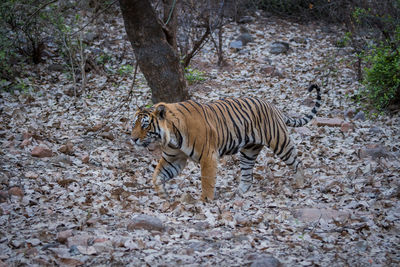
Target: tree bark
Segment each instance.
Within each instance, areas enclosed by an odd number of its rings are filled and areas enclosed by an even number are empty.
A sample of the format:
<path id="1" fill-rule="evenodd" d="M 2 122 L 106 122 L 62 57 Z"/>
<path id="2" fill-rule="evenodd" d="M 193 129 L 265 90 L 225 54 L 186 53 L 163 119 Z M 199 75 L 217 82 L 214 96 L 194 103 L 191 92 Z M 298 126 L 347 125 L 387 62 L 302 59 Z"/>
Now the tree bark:
<path id="1" fill-rule="evenodd" d="M 145 77 L 152 92 L 152 100 L 154 104 L 160 102 L 177 102 L 189 99 L 189 97 L 183 70 L 177 52 L 167 40 L 167 36 L 152 7 L 148 0 L 119 0 L 127 34 L 132 46 L 140 68 Z"/>

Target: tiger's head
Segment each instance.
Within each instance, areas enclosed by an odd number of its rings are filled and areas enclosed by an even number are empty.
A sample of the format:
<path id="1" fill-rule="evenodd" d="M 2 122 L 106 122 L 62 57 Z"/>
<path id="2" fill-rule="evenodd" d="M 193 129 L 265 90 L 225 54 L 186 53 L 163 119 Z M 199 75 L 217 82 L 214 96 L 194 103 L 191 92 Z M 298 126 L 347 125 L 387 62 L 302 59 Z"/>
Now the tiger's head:
<path id="1" fill-rule="evenodd" d="M 177 145 L 176 135 L 174 133 L 176 128 L 174 124 L 171 119 L 165 103 L 157 103 L 154 107 L 148 108 L 139 108 L 136 112 L 133 122 L 131 135 L 135 144 L 141 146 L 147 147 L 150 143 L 159 142 L 165 146 L 169 145 L 173 147 Z"/>

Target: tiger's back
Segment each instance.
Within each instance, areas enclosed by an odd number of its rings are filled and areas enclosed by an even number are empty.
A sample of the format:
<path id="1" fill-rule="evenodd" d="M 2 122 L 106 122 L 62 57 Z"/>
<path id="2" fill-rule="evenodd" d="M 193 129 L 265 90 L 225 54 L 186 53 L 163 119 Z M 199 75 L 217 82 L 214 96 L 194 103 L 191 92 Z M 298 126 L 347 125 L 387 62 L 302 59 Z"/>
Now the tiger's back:
<path id="1" fill-rule="evenodd" d="M 271 104 L 255 98 L 226 98 L 228 99 L 219 100 L 205 104 L 201 104 L 191 100 L 179 103 L 171 104 L 164 104 L 171 112 L 182 114 L 181 120 L 176 126 L 181 130 L 180 134 L 184 137 L 182 141 L 182 149 L 190 157 L 197 153 L 193 160 L 198 161 L 202 155 L 201 151 L 205 151 L 209 147 L 215 149 L 219 156 L 236 154 L 243 147 L 249 145 L 269 145 L 272 143 L 279 143 L 278 136 L 283 132 L 287 131 L 283 119 L 282 114 Z M 273 130 L 268 130 L 272 127 Z"/>

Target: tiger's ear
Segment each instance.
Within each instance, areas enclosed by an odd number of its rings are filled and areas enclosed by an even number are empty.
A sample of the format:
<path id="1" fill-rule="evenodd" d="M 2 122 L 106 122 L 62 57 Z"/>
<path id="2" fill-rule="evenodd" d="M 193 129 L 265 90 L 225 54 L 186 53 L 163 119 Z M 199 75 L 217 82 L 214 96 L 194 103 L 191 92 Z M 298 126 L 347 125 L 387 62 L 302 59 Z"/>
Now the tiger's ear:
<path id="1" fill-rule="evenodd" d="M 161 104 L 157 106 L 156 111 L 157 116 L 162 119 L 165 119 L 166 112 L 166 108 L 165 105 Z"/>

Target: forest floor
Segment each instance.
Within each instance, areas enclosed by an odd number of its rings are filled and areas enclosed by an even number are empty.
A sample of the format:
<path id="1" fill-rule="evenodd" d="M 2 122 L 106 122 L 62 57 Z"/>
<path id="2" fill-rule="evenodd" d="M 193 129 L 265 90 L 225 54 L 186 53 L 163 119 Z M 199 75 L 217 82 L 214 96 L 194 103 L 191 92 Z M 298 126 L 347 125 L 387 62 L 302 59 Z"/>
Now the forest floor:
<path id="1" fill-rule="evenodd" d="M 96 34 L 88 53 L 102 53 L 110 59 L 104 65 L 105 72 L 89 71 L 86 89 L 79 98 L 71 94 L 72 83 L 67 73 L 59 72 L 49 67 L 62 63 L 55 47 L 43 64 L 26 67 L 32 78 L 26 81 L 30 89 L 11 93 L 2 91 L 0 95 L 1 116 L 0 133 L 0 266 L 80 266 L 140 266 L 145 265 L 266 266 L 310 266 L 398 266 L 400 262 L 400 118 L 399 113 L 385 114 L 374 117 L 366 116 L 350 98 L 360 87 L 353 67 L 356 58 L 349 47 L 340 48 L 335 45 L 342 35 L 340 29 L 317 23 L 302 25 L 271 17 L 257 17 L 254 22 L 242 25 L 234 23 L 227 25 L 224 33 L 226 66 L 218 68 L 213 47 L 207 44 L 194 60 L 192 67 L 202 72 L 205 79 L 189 86 L 192 98 L 200 102 L 231 96 L 256 96 L 271 101 L 288 115 L 299 116 L 310 112 L 315 96 L 306 90 L 311 83 L 319 83 L 323 92 L 323 103 L 316 119 L 305 127 L 290 130 L 305 166 L 307 179 L 304 189 L 292 188 L 293 173 L 265 147 L 255 165 L 255 178 L 251 189 L 243 196 L 236 194 L 239 176 L 237 156 L 221 158 L 218 168 L 216 198 L 213 202 L 204 204 L 200 200 L 200 167 L 191 161 L 180 176 L 170 181 L 169 186 L 172 202 L 160 199 L 152 188 L 151 177 L 160 155 L 158 148 L 150 150 L 133 146 L 128 132 L 136 106 L 150 104 L 150 91 L 142 74 L 138 74 L 131 103 L 124 102 L 132 83 L 134 62 L 121 17 L 102 19 L 103 26 L 93 26 L 92 31 Z M 229 49 L 229 44 L 241 35 L 241 27 L 246 27 L 254 40 L 239 50 Z M 285 54 L 270 54 L 270 45 L 277 40 L 289 43 L 291 49 Z"/>

